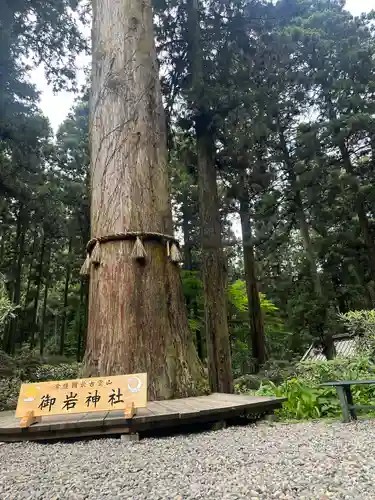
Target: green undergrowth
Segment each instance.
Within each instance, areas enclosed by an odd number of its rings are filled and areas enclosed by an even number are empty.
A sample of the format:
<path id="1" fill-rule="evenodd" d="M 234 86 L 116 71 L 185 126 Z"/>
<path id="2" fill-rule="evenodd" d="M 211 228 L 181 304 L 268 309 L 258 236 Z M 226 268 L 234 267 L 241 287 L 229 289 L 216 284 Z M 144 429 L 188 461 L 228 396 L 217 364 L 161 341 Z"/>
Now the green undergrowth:
<path id="1" fill-rule="evenodd" d="M 337 418 L 342 414 L 337 393 L 334 387 L 319 388 L 319 383 L 335 380 L 352 380 L 375 379 L 375 364 L 367 357 L 362 356 L 354 359 L 336 359 L 332 361 L 299 363 L 295 366 L 293 375 L 281 382 L 263 381 L 258 389 L 247 388 L 240 384 L 236 384 L 235 388 L 237 393 L 243 393 L 268 396 L 284 397 L 288 399 L 283 404 L 282 409 L 276 411 L 277 417 L 282 420 L 305 420 L 327 418 Z M 370 405 L 375 405 L 375 386 L 358 386 L 352 385 L 352 393 L 355 404 Z M 367 412 L 366 415 L 375 416 L 375 412 Z"/>
<path id="2" fill-rule="evenodd" d="M 80 366 L 76 361 L 61 357 L 57 357 L 41 358 L 35 353 L 25 350 L 15 357 L 9 357 L 0 350 L 0 411 L 15 409 L 17 404 L 18 396 L 21 383 L 54 380 L 64 380 L 77 378 Z"/>

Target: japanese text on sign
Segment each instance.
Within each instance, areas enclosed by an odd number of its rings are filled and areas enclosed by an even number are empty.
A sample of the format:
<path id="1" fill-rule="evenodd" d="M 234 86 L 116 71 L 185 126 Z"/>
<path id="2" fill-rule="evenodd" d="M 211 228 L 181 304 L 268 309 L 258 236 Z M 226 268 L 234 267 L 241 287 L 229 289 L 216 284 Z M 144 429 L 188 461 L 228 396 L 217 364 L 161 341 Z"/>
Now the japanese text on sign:
<path id="1" fill-rule="evenodd" d="M 33 411 L 35 416 L 43 416 L 98 411 L 121 410 L 134 406 L 136 408 L 145 407 L 147 403 L 147 373 L 124 375 L 111 377 L 93 378 L 77 380 L 44 382 L 32 384 L 22 384 L 15 417 L 22 417 L 28 412 Z"/>

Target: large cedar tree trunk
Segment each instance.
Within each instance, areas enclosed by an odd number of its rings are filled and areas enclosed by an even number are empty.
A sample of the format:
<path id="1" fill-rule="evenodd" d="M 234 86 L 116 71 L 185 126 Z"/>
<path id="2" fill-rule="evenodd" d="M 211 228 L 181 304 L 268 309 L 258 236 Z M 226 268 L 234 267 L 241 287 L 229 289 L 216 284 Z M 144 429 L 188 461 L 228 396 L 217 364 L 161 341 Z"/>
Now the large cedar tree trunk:
<path id="1" fill-rule="evenodd" d="M 126 231 L 158 232 L 172 235 L 172 218 L 168 189 L 166 134 L 153 32 L 151 0 L 93 0 L 93 68 L 91 114 L 91 235 L 95 237 Z M 101 246 L 101 265 L 91 269 L 88 329 L 85 359 L 86 375 L 96 375 L 147 372 L 149 383 L 149 399 L 163 399 L 197 394 L 201 391 L 203 372 L 189 331 L 179 268 L 168 259 L 165 244 L 149 241 L 144 242 L 147 257 L 144 265 L 131 258 L 134 241 L 108 242 Z"/>

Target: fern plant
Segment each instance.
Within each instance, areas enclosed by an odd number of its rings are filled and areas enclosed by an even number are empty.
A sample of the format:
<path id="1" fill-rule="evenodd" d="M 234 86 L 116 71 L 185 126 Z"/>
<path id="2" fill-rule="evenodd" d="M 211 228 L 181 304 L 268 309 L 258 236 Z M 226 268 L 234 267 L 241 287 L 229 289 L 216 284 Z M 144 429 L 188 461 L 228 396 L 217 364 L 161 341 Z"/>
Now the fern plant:
<path id="1" fill-rule="evenodd" d="M 16 308 L 9 298 L 4 284 L 1 280 L 0 283 L 0 331 L 2 331 L 8 319 L 13 316 Z"/>

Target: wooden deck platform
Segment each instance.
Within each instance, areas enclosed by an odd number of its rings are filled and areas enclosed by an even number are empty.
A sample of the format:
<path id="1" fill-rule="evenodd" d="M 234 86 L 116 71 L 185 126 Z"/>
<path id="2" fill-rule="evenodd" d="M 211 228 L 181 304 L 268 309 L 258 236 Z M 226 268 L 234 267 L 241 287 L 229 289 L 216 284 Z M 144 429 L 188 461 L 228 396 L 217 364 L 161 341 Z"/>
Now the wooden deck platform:
<path id="1" fill-rule="evenodd" d="M 272 413 L 274 409 L 280 408 L 285 398 L 259 397 L 217 393 L 206 396 L 195 397 L 165 401 L 149 402 L 146 408 L 138 409 L 137 414 L 131 421 L 124 420 L 123 412 L 114 411 L 108 412 L 83 413 L 73 415 L 44 417 L 40 423 L 35 424 L 28 428 L 20 428 L 18 419 L 14 418 L 14 412 L 8 412 L 0 413 L 0 441 L 46 440 L 113 435 L 147 432 L 149 434 L 160 429 L 179 429 L 183 431 L 187 426 L 205 424 L 231 420 L 241 417 L 248 418 L 259 418 L 263 415 Z"/>

